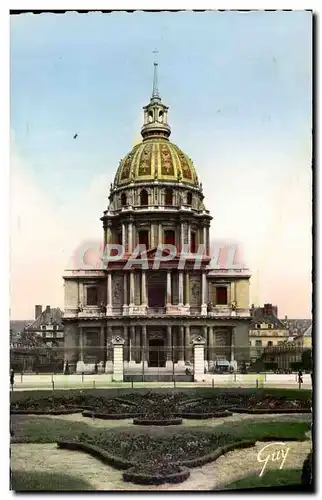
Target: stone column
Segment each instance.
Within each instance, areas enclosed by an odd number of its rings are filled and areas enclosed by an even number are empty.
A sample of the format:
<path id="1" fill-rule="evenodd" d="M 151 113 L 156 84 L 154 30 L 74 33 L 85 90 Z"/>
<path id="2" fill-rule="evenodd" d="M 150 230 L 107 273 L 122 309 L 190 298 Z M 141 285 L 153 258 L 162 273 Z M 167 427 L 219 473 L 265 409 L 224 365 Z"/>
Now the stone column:
<path id="1" fill-rule="evenodd" d="M 166 355 L 166 368 L 173 370 L 172 369 L 173 365 L 172 352 L 172 326 L 168 324 L 167 328 L 166 347 L 167 348 Z"/>
<path id="2" fill-rule="evenodd" d="M 214 335 L 213 326 L 209 326 L 208 329 L 208 368 L 212 367 L 214 363 L 213 356 L 214 358 Z"/>
<path id="3" fill-rule="evenodd" d="M 123 382 L 124 376 L 123 355 L 124 343 L 124 339 L 120 337 L 116 337 L 112 340 L 113 348 L 113 373 L 112 380 L 115 381 L 119 381 Z"/>
<path id="4" fill-rule="evenodd" d="M 147 329 L 146 325 L 142 325 L 141 331 L 142 337 L 142 354 L 141 359 L 144 364 L 145 367 L 147 367 L 148 356 L 147 349 Z"/>
<path id="5" fill-rule="evenodd" d="M 101 362 L 103 363 L 105 359 L 105 326 L 103 325 L 101 325 L 100 334 L 100 355 L 99 357 Z"/>
<path id="6" fill-rule="evenodd" d="M 112 275 L 110 271 L 108 271 L 107 276 L 107 303 L 106 314 L 109 315 L 107 314 L 111 315 L 112 313 Z"/>
<path id="7" fill-rule="evenodd" d="M 107 356 L 107 360 L 105 366 L 105 373 L 111 373 L 113 370 L 113 359 L 112 354 L 110 348 L 112 345 L 111 343 L 110 345 L 112 338 L 112 330 L 111 326 L 108 326 L 107 329 L 107 339 L 106 344 Z"/>
<path id="8" fill-rule="evenodd" d="M 205 225 L 203 228 L 203 241 L 202 241 L 205 248 L 206 251 L 206 245 L 207 235 L 206 237 L 207 233 L 207 229 Z"/>
<path id="9" fill-rule="evenodd" d="M 135 303 L 135 288 L 134 277 L 134 273 L 132 270 L 130 273 L 130 302 L 129 306 L 132 307 L 134 307 Z"/>
<path id="10" fill-rule="evenodd" d="M 83 331 L 83 327 L 79 327 L 79 350 L 78 359 L 76 362 L 76 367 L 74 368 L 77 370 L 75 371 L 80 373 L 84 371 L 84 350 Z"/>
<path id="11" fill-rule="evenodd" d="M 194 349 L 194 381 L 199 382 L 203 381 L 204 379 L 204 357 L 205 339 L 200 336 L 193 341 Z"/>
<path id="12" fill-rule="evenodd" d="M 162 228 L 162 224 L 159 224 L 158 227 L 158 244 L 162 244 L 163 242 Z"/>
<path id="13" fill-rule="evenodd" d="M 123 303 L 123 313 L 124 315 L 128 314 L 128 285 L 127 287 L 128 280 L 128 276 L 126 272 L 124 274 L 124 284 Z"/>
<path id="14" fill-rule="evenodd" d="M 183 306 L 183 271 L 179 271 L 179 306 Z"/>
<path id="15" fill-rule="evenodd" d="M 146 295 L 146 272 L 142 271 L 141 274 L 141 299 L 142 297 L 141 303 L 143 306 L 147 306 Z"/>
<path id="16" fill-rule="evenodd" d="M 135 326 L 131 325 L 133 326 L 130 326 L 130 333 L 129 352 L 129 365 L 131 366 L 135 365 Z"/>
<path id="17" fill-rule="evenodd" d="M 83 327 L 80 327 L 79 330 L 80 334 L 79 338 L 80 346 L 80 354 L 79 361 L 84 362 L 84 355 L 83 351 L 84 347 L 83 342 Z"/>
<path id="18" fill-rule="evenodd" d="M 184 326 L 179 326 L 179 346 L 178 365 L 184 366 Z"/>
<path id="19" fill-rule="evenodd" d="M 172 304 L 172 298 L 171 281 L 171 271 L 167 271 L 167 289 L 166 300 L 166 304 L 167 306 L 171 306 Z"/>
<path id="20" fill-rule="evenodd" d="M 207 299 L 206 288 L 207 286 L 206 275 L 204 271 L 202 273 L 202 296 L 201 311 L 201 315 L 207 315 Z"/>
<path id="21" fill-rule="evenodd" d="M 180 243 L 181 247 L 180 252 L 184 251 L 183 250 L 184 244 L 184 225 L 185 224 L 181 223 L 180 230 Z"/>
<path id="22" fill-rule="evenodd" d="M 106 243 L 107 245 L 111 243 L 112 238 L 111 225 L 111 221 L 109 221 L 107 222 L 106 233 Z"/>
<path id="23" fill-rule="evenodd" d="M 133 226 L 131 221 L 128 225 L 128 244 L 127 253 L 130 254 L 133 252 Z"/>
<path id="24" fill-rule="evenodd" d="M 231 330 L 231 353 L 230 360 L 231 362 L 234 361 L 234 344 L 235 330 L 233 327 Z"/>
<path id="25" fill-rule="evenodd" d="M 128 326 L 124 325 L 123 329 L 124 347 L 124 363 L 125 361 L 128 365 L 129 357 L 129 341 Z"/>
<path id="26" fill-rule="evenodd" d="M 190 341 L 191 343 L 190 334 L 190 327 L 188 324 L 185 328 L 185 362 L 187 362 L 191 361 L 191 352 Z"/>
<path id="27" fill-rule="evenodd" d="M 205 368 L 208 369 L 208 349 L 207 338 L 208 328 L 207 326 L 203 326 L 202 329 L 203 334 L 203 338 L 204 338 L 206 342 L 205 344 L 205 348 L 206 358 L 204 362 L 205 364 Z"/>
<path id="28" fill-rule="evenodd" d="M 122 244 L 124 251 L 125 254 L 126 252 L 126 226 L 123 222 L 122 227 Z"/>
<path id="29" fill-rule="evenodd" d="M 189 222 L 188 227 L 188 240 L 187 244 L 188 244 L 189 251 L 190 253 L 191 241 L 191 226 Z"/>
<path id="30" fill-rule="evenodd" d="M 185 278 L 185 305 L 188 307 L 190 307 L 190 280 L 189 273 L 186 273 Z"/>

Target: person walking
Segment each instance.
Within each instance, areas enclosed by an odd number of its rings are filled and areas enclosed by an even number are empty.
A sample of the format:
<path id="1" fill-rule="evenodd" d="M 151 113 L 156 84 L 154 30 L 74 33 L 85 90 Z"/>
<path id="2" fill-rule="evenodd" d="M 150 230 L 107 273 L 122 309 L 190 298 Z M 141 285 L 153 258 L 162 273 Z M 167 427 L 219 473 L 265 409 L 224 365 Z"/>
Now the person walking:
<path id="1" fill-rule="evenodd" d="M 301 368 L 298 372 L 298 381 L 301 386 L 303 383 L 303 374 L 301 370 Z"/>

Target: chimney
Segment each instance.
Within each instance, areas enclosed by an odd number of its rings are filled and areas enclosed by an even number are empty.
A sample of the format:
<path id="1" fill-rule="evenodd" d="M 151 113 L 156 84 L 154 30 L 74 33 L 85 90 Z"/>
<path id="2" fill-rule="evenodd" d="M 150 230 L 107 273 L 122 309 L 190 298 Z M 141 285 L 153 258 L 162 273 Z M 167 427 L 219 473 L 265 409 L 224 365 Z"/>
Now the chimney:
<path id="1" fill-rule="evenodd" d="M 35 305 L 35 319 L 37 319 L 42 313 L 42 305 Z"/>
<path id="2" fill-rule="evenodd" d="M 273 308 L 272 304 L 264 304 L 264 314 L 265 316 L 272 315 L 273 313 Z"/>
<path id="3" fill-rule="evenodd" d="M 50 305 L 47 305 L 46 308 L 46 313 L 50 313 Z"/>

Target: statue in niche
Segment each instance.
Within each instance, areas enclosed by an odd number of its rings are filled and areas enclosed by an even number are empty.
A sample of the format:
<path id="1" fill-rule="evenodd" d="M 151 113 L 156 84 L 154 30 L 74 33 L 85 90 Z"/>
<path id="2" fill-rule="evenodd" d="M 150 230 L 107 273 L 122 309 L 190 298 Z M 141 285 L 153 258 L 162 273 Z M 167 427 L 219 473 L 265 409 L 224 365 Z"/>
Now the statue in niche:
<path id="1" fill-rule="evenodd" d="M 199 284 L 196 282 L 194 282 L 191 289 L 192 295 L 194 299 L 198 299 L 200 295 L 200 293 Z"/>
<path id="2" fill-rule="evenodd" d="M 213 305 L 211 301 L 209 301 L 207 305 L 207 312 L 212 312 L 213 310 Z"/>
<path id="3" fill-rule="evenodd" d="M 118 303 L 121 297 L 121 286 L 120 282 L 116 282 L 114 288 L 114 294 L 113 294 L 115 302 L 117 302 Z"/>

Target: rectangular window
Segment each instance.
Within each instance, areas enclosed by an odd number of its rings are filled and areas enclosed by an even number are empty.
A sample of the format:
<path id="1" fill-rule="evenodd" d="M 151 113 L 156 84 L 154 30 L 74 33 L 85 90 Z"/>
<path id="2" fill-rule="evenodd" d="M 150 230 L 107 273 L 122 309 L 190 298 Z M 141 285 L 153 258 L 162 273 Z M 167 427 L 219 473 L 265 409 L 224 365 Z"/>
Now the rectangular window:
<path id="1" fill-rule="evenodd" d="M 219 305 L 227 305 L 228 303 L 228 298 L 227 287 L 223 286 L 217 286 L 216 289 L 216 304 Z"/>
<path id="2" fill-rule="evenodd" d="M 122 232 L 120 231 L 121 232 L 117 232 L 116 237 L 116 244 L 121 245 L 122 245 Z"/>
<path id="3" fill-rule="evenodd" d="M 267 346 L 273 346 L 273 341 L 268 341 L 267 344 Z"/>
<path id="4" fill-rule="evenodd" d="M 98 292 L 97 287 L 87 287 L 86 291 L 86 295 L 87 301 L 86 300 L 87 305 L 92 306 L 97 306 L 98 304 Z"/>
<path id="5" fill-rule="evenodd" d="M 139 230 L 139 245 L 144 245 L 146 249 L 149 249 L 149 231 L 145 230 L 141 230 L 140 232 Z"/>
<path id="6" fill-rule="evenodd" d="M 192 253 L 196 253 L 196 234 L 195 232 L 191 232 L 191 237 L 190 248 L 190 252 Z"/>
<path id="7" fill-rule="evenodd" d="M 164 232 L 164 244 L 167 245 L 175 245 L 175 232 L 172 230 L 167 230 L 165 231 Z"/>
<path id="8" fill-rule="evenodd" d="M 255 342 L 255 346 L 260 347 L 262 346 L 262 340 L 256 340 Z"/>

